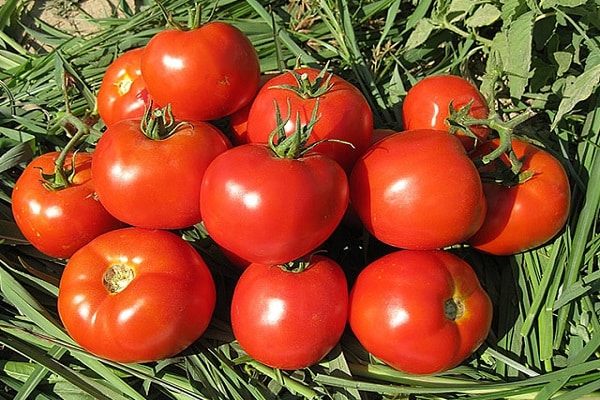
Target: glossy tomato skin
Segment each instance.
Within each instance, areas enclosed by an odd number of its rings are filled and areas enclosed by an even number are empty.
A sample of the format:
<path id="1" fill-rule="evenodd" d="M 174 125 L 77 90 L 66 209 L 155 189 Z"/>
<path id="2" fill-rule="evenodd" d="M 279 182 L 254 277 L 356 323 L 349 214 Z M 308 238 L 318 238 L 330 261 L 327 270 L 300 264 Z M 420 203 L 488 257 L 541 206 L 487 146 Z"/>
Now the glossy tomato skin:
<path id="1" fill-rule="evenodd" d="M 41 172 L 52 175 L 60 152 L 49 152 L 38 157 L 28 164 L 18 179 L 11 195 L 12 212 L 18 227 L 30 243 L 41 252 L 49 256 L 59 258 L 68 258 L 77 250 L 97 236 L 108 231 L 123 227 L 123 223 L 109 214 L 96 197 L 94 181 L 91 176 L 91 167 L 92 153 L 79 152 L 75 157 L 75 173 L 72 186 L 59 190 L 49 190 L 42 183 Z M 68 154 L 65 163 L 65 168 L 70 168 L 73 154 Z"/>
<path id="2" fill-rule="evenodd" d="M 228 116 L 251 101 L 258 89 L 260 74 L 259 59 L 251 42 L 239 29 L 227 23 L 216 21 L 188 31 L 173 29 L 161 31 L 149 40 L 145 48 L 141 62 L 141 70 L 150 95 L 161 105 L 171 104 L 175 117 L 184 120 L 213 120 Z"/>
<path id="3" fill-rule="evenodd" d="M 208 122 L 196 121 L 183 123 L 171 136 L 161 140 L 150 139 L 140 130 L 140 120 L 133 119 L 121 121 L 108 128 L 98 142 L 93 157 L 92 170 L 99 199 L 108 211 L 117 218 L 133 226 L 161 229 L 174 229 L 192 226 L 202 220 L 199 204 L 200 188 L 204 172 L 212 160 L 231 146 L 229 140 L 214 126 Z"/>
<path id="4" fill-rule="evenodd" d="M 178 236 L 167 231 L 131 227 L 113 231 L 98 237 L 75 253 L 65 267 L 59 286 L 58 309 L 61 320 L 71 337 L 85 349 L 94 354 L 110 360 L 123 363 L 153 361 L 176 355 L 201 336 L 209 324 L 215 307 L 216 293 L 213 278 L 204 261 L 191 245 Z M 132 271 L 132 280 L 120 292 L 105 283 L 115 269 L 119 271 Z"/>
<path id="5" fill-rule="evenodd" d="M 253 102 L 247 119 L 247 141 L 253 143 L 266 143 L 271 133 L 277 127 L 275 103 L 280 110 L 282 118 L 290 117 L 285 126 L 285 131 L 288 136 L 295 132 L 298 115 L 302 126 L 308 124 L 315 108 L 318 104 L 317 112 L 318 120 L 314 126 L 308 144 L 325 139 L 334 139 L 349 142 L 352 146 L 343 143 L 323 142 L 313 149 L 329 156 L 338 162 L 346 171 L 350 171 L 355 161 L 369 146 L 373 132 L 373 118 L 371 110 L 364 96 L 355 86 L 336 75 L 332 74 L 330 90 L 321 96 L 304 98 L 288 89 L 277 87 L 283 85 L 298 86 L 293 74 L 289 71 L 273 78 L 261 88 Z M 294 71 L 300 75 L 306 74 L 309 80 L 314 81 L 321 71 L 313 68 L 301 68 Z"/>
<path id="6" fill-rule="evenodd" d="M 445 121 L 449 114 L 449 104 L 452 103 L 453 107 L 457 110 L 465 106 L 471 101 L 473 101 L 468 114 L 471 118 L 486 119 L 489 115 L 489 109 L 485 99 L 477 87 L 467 80 L 461 77 L 452 75 L 438 75 L 425 77 L 408 90 L 407 94 L 402 104 L 402 116 L 405 130 L 426 129 L 435 129 L 449 131 L 449 126 Z M 482 126 L 472 126 L 471 129 L 480 141 L 486 140 L 489 135 L 489 128 Z M 456 134 L 467 150 L 471 150 L 475 144 L 475 140 L 459 130 Z"/>
<path id="7" fill-rule="evenodd" d="M 375 143 L 357 162 L 350 176 L 351 202 L 365 228 L 379 240 L 394 247 L 421 250 L 441 248 L 464 242 L 479 229 L 485 217 L 486 205 L 479 173 L 458 139 L 447 132 L 432 130 L 413 130 L 393 134 Z"/>
<path id="8" fill-rule="evenodd" d="M 525 182 L 511 186 L 505 186 L 491 182 L 483 184 L 488 207 L 488 211 L 482 227 L 468 242 L 474 248 L 493 255 L 509 255 L 535 248 L 544 244 L 554 237 L 564 226 L 569 216 L 571 193 L 567 174 L 560 162 L 548 152 L 534 145 L 518 139 L 513 139 L 512 145 L 515 156 L 523 161 L 522 173 L 534 173 Z M 483 145 L 481 151 L 489 151 L 498 146 L 499 140 L 495 139 Z"/>
<path id="9" fill-rule="evenodd" d="M 151 100 L 141 73 L 141 58 L 144 48 L 136 48 L 127 51 L 114 60 L 105 71 L 97 96 L 97 102 L 98 112 L 107 127 L 121 120 L 135 118 L 141 118 L 144 114 L 146 107 L 150 106 Z"/>
<path id="10" fill-rule="evenodd" d="M 344 272 L 336 262 L 329 258 L 319 255 L 313 255 L 308 268 L 300 272 L 285 271 L 279 266 L 253 263 L 245 269 L 236 285 L 232 299 L 231 310 L 231 321 L 234 334 L 241 347 L 253 358 L 271 367 L 290 370 L 303 368 L 316 364 L 328 354 L 338 342 L 346 326 L 348 303 L 348 289 Z"/>
<path id="11" fill-rule="evenodd" d="M 245 144 L 231 149 L 216 158 L 209 166 L 204 175 L 200 197 L 200 207 L 205 228 L 216 243 L 238 257 L 247 261 L 268 264 L 286 263 L 309 253 L 322 244 L 333 232 L 341 220 L 347 206 L 349 193 L 346 174 L 336 162 L 318 153 L 308 154 L 298 159 L 280 158 L 265 144 Z"/>
<path id="12" fill-rule="evenodd" d="M 491 300 L 480 284 L 476 275 L 468 263 L 453 254 L 442 250 L 400 250 L 388 254 L 374 261 L 361 271 L 351 290 L 349 304 L 349 324 L 354 334 L 367 351 L 398 370 L 413 374 L 431 374 L 444 371 L 457 366 L 482 344 L 489 332 L 493 313 Z M 458 310 L 457 315 L 451 313 Z"/>

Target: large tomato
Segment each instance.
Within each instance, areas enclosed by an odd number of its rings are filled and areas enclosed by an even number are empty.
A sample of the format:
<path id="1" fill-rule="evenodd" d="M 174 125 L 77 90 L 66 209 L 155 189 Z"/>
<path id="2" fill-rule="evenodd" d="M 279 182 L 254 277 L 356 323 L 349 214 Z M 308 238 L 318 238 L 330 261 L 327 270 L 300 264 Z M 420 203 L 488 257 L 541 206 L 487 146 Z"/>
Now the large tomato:
<path id="1" fill-rule="evenodd" d="M 488 206 L 488 211 L 483 224 L 477 233 L 468 240 L 469 244 L 479 250 L 496 255 L 507 255 L 517 253 L 537 247 L 549 241 L 564 227 L 569 214 L 571 193 L 568 177 L 561 163 L 548 152 L 534 145 L 518 139 L 512 139 L 512 148 L 516 157 L 522 160 L 522 167 L 520 175 L 525 179 L 521 182 L 508 185 L 492 182 L 484 182 L 484 192 Z M 500 144 L 498 138 L 484 144 L 474 156 L 482 152 L 489 152 Z M 493 173 L 495 168 L 491 165 L 482 168 L 483 173 Z M 500 160 L 508 166 L 509 162 L 505 156 Z"/>
<path id="2" fill-rule="evenodd" d="M 49 152 L 38 157 L 28 164 L 18 179 L 13 190 L 11 200 L 13 214 L 18 227 L 30 243 L 41 252 L 53 257 L 68 258 L 77 250 L 97 236 L 110 230 L 122 227 L 122 223 L 109 214 L 95 196 L 95 186 L 91 176 L 92 153 L 77 152 L 75 156 L 68 154 L 62 167 L 70 177 L 63 188 L 48 188 L 50 183 L 43 178 L 41 174 L 52 175 L 55 171 L 55 164 L 60 156 L 60 152 Z"/>
<path id="3" fill-rule="evenodd" d="M 467 116 L 478 119 L 486 119 L 489 115 L 489 109 L 485 99 L 476 86 L 462 77 L 451 75 L 440 75 L 425 77 L 410 88 L 402 104 L 402 111 L 404 130 L 425 129 L 436 129 L 448 131 L 450 127 L 445 120 L 449 117 L 449 108 L 450 102 L 456 111 L 472 102 Z M 489 135 L 489 128 L 482 125 L 470 127 L 472 131 L 480 141 L 485 140 Z M 467 150 L 474 148 L 475 140 L 467 135 L 464 131 L 457 131 L 457 135 Z"/>
<path id="4" fill-rule="evenodd" d="M 330 258 L 314 254 L 300 271 L 286 270 L 286 266 L 276 265 L 252 264 L 245 269 L 235 287 L 231 307 L 231 323 L 234 334 L 241 347 L 253 358 L 271 367 L 291 370 L 308 367 L 320 361 L 338 342 L 346 326 L 348 302 L 348 288 L 344 273 L 340 266 Z"/>
<path id="5" fill-rule="evenodd" d="M 349 324 L 354 334 L 367 351 L 398 370 L 414 374 L 432 374 L 450 369 L 463 361 L 482 344 L 489 332 L 492 318 L 492 303 L 469 264 L 453 254 L 442 250 L 417 251 L 413 250 L 399 250 L 377 259 L 360 272 L 351 290 L 349 305 Z"/>
<path id="6" fill-rule="evenodd" d="M 434 130 L 415 130 L 396 133 L 378 141 L 358 160 L 350 176 L 351 203 L 367 230 L 382 242 L 396 247 L 422 250 L 440 248 L 464 242 L 480 228 L 485 216 L 486 204 L 478 171 L 458 139 L 447 132 Z"/>
<path id="7" fill-rule="evenodd" d="M 355 86 L 335 74 L 326 74 L 322 71 L 311 68 L 302 68 L 286 72 L 273 78 L 261 88 L 251 106 L 247 121 L 247 141 L 257 143 L 265 143 L 277 126 L 276 112 L 278 108 L 283 118 L 290 117 L 284 128 L 288 135 L 294 132 L 298 123 L 305 125 L 309 123 L 316 107 L 317 120 L 313 129 L 309 144 L 326 139 L 342 140 L 351 144 L 330 141 L 321 143 L 315 147 L 315 151 L 322 152 L 337 161 L 346 171 L 350 171 L 355 161 L 369 146 L 373 131 L 373 118 L 371 110 L 364 96 Z"/>
<path id="8" fill-rule="evenodd" d="M 227 138 L 214 126 L 207 122 L 198 121 L 179 123 L 169 128 L 166 136 L 160 135 L 156 137 L 141 128 L 139 119 L 121 121 L 109 127 L 98 141 L 93 157 L 92 170 L 99 199 L 108 211 L 119 219 L 133 226 L 149 228 L 176 229 L 191 226 L 201 221 L 199 202 L 201 182 L 205 170 L 212 160 L 231 146 Z M 161 123 L 155 121 L 155 127 Z"/>
<path id="9" fill-rule="evenodd" d="M 97 96 L 97 101 L 98 113 L 106 125 L 109 126 L 116 122 L 124 119 L 137 118 L 141 118 L 144 114 L 146 107 L 150 106 L 151 100 L 142 77 L 140 67 L 143 48 L 136 48 L 125 52 L 112 62 L 106 70 L 103 77 Z"/>
<path id="10" fill-rule="evenodd" d="M 260 75 L 259 59 L 251 42 L 239 29 L 227 23 L 215 21 L 190 30 L 168 29 L 160 32 L 150 39 L 145 48 L 141 61 L 141 70 L 150 95 L 161 105 L 171 104 L 176 118 L 188 120 L 215 120 L 231 114 L 250 102 L 258 90 Z"/>
<path id="11" fill-rule="evenodd" d="M 205 331 L 211 319 L 216 300 L 215 286 L 211 273 L 202 258 L 191 245 L 175 234 L 165 231 L 131 227 L 109 232 L 98 237 L 76 252 L 67 263 L 60 281 L 58 300 L 58 312 L 65 327 L 72 338 L 84 348 L 94 354 L 118 362 L 141 362 L 158 360 L 175 355 L 185 349 Z"/>
<path id="12" fill-rule="evenodd" d="M 200 209 L 206 229 L 215 242 L 238 257 L 247 261 L 268 264 L 285 263 L 303 256 L 322 244 L 334 231 L 340 222 L 347 206 L 349 194 L 346 174 L 336 162 L 319 153 L 308 153 L 299 158 L 281 158 L 266 144 L 251 143 L 235 147 L 215 158 L 204 174 L 200 197 Z"/>

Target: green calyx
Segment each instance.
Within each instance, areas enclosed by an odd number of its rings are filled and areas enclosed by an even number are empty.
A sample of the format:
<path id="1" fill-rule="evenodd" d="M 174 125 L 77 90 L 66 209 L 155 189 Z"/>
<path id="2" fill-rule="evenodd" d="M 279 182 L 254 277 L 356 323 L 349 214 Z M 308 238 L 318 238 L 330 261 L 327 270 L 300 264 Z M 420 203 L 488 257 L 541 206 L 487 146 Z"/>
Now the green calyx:
<path id="1" fill-rule="evenodd" d="M 326 75 L 327 66 L 325 66 L 315 78 L 312 82 L 306 73 L 298 73 L 297 71 L 291 70 L 289 72 L 295 79 L 295 84 L 291 85 L 286 84 L 271 86 L 271 88 L 275 88 L 289 90 L 304 99 L 318 98 L 330 91 L 333 86 L 331 82 L 333 75 L 331 74 Z"/>
<path id="2" fill-rule="evenodd" d="M 275 102 L 276 116 L 276 127 L 271 133 L 269 137 L 268 143 L 272 151 L 280 158 L 284 158 L 295 159 L 299 158 L 314 147 L 319 141 L 307 147 L 314 126 L 318 120 L 317 112 L 318 108 L 318 99 L 316 103 L 308 123 L 304 125 L 301 123 L 300 114 L 297 112 L 295 130 L 291 135 L 287 136 L 285 130 L 285 125 L 290 121 L 290 105 L 288 99 L 288 116 L 283 120 L 277 102 Z"/>
<path id="3" fill-rule="evenodd" d="M 164 140 L 176 132 L 182 125 L 187 124 L 187 122 L 177 122 L 174 117 L 171 109 L 171 105 L 169 104 L 162 108 L 153 109 L 152 102 L 146 109 L 140 124 L 140 129 L 144 134 L 147 137 L 152 140 Z"/>

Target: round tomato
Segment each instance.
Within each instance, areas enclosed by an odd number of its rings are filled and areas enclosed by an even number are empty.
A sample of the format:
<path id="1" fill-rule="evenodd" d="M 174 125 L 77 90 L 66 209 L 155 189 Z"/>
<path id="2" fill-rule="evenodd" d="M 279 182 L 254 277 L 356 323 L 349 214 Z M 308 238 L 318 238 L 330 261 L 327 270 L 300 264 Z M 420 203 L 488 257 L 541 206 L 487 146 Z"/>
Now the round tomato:
<path id="1" fill-rule="evenodd" d="M 307 254 L 323 243 L 334 231 L 340 222 L 347 206 L 349 193 L 346 174 L 335 161 L 319 153 L 309 153 L 299 158 L 280 158 L 268 145 L 251 143 L 235 147 L 215 158 L 205 172 L 200 193 L 200 208 L 206 230 L 215 242 L 238 257 L 247 261 L 268 264 L 286 263 Z"/>
<path id="2" fill-rule="evenodd" d="M 442 250 L 399 250 L 377 259 L 360 272 L 351 290 L 349 304 L 349 323 L 352 331 L 366 350 L 394 368 L 411 374 L 431 374 L 447 370 L 461 363 L 482 344 L 489 332 L 493 313 L 490 298 L 480 285 L 477 277 L 468 263 L 453 254 Z"/>
<path id="3" fill-rule="evenodd" d="M 277 265 L 252 264 L 244 270 L 235 287 L 231 307 L 231 323 L 234 334 L 241 347 L 254 359 L 271 367 L 290 370 L 303 368 L 316 364 L 329 353 L 338 342 L 346 326 L 348 302 L 348 288 L 344 273 L 340 266 L 330 258 L 314 254 L 301 271 L 286 270 L 285 266 Z"/>
<path id="4" fill-rule="evenodd" d="M 269 136 L 277 127 L 276 113 L 278 108 L 283 119 L 289 118 L 284 127 L 286 133 L 290 135 L 297 129 L 298 122 L 302 125 L 308 125 L 316 108 L 317 120 L 313 127 L 309 144 L 319 141 L 332 139 L 345 142 L 326 141 L 317 145 L 314 150 L 327 155 L 334 159 L 349 173 L 355 161 L 369 146 L 373 131 L 373 116 L 367 100 L 355 86 L 334 74 L 327 74 L 314 68 L 300 68 L 274 77 L 260 89 L 251 106 L 247 122 L 247 141 L 257 143 L 267 143 Z"/>
<path id="5" fill-rule="evenodd" d="M 210 322 L 216 301 L 216 290 L 212 275 L 201 257 L 190 244 L 175 234 L 165 231 L 130 227 L 109 232 L 98 237 L 75 253 L 66 265 L 60 281 L 58 300 L 58 312 L 67 331 L 76 342 L 91 353 L 110 360 L 123 363 L 153 361 L 172 356 L 182 351 L 203 334 Z"/>
<path id="6" fill-rule="evenodd" d="M 198 28 L 188 30 L 168 29 L 160 32 L 151 38 L 145 48 L 141 61 L 141 71 L 149 92 L 153 99 L 162 105 L 171 104 L 175 117 L 184 120 L 215 120 L 229 115 L 250 102 L 257 92 L 260 78 L 260 68 L 258 56 L 250 40 L 239 29 L 229 24 L 217 21 L 208 23 Z"/>
<path id="7" fill-rule="evenodd" d="M 522 252 L 543 245 L 551 239 L 564 227 L 569 214 L 571 193 L 568 177 L 561 163 L 548 152 L 534 145 L 518 139 L 512 139 L 512 148 L 516 157 L 522 161 L 521 175 L 526 177 L 523 182 L 509 185 L 491 182 L 484 183 L 484 192 L 488 206 L 488 211 L 483 224 L 477 233 L 468 240 L 469 244 L 476 249 L 495 255 L 507 255 Z M 484 144 L 475 155 L 490 151 L 498 146 L 499 140 L 495 139 Z M 495 167 L 491 165 L 482 168 L 482 172 L 488 172 Z M 506 166 L 510 165 L 506 156 L 500 159 Z"/>
<path id="8" fill-rule="evenodd" d="M 136 48 L 125 52 L 112 62 L 106 70 L 103 77 L 97 96 L 97 102 L 98 112 L 107 127 L 121 120 L 133 118 L 141 118 L 144 114 L 146 108 L 150 105 L 151 101 L 144 81 L 141 75 L 141 71 L 140 67 L 143 48 Z"/>
<path id="9" fill-rule="evenodd" d="M 479 229 L 485 217 L 486 205 L 479 173 L 458 139 L 447 132 L 434 130 L 413 130 L 393 134 L 375 143 L 357 162 L 350 176 L 350 187 L 351 203 L 367 230 L 381 241 L 394 247 L 420 250 L 441 248 L 464 242 Z"/>
<path id="10" fill-rule="evenodd" d="M 141 128 L 139 119 L 119 121 L 108 128 L 98 142 L 93 156 L 92 170 L 98 196 L 105 208 L 117 218 L 131 225 L 146 228 L 172 229 L 188 227 L 202 221 L 199 204 L 200 190 L 203 174 L 212 160 L 231 146 L 227 138 L 214 126 L 208 122 L 196 121 L 177 124 L 166 137 L 155 139 Z"/>
<path id="11" fill-rule="evenodd" d="M 424 129 L 435 129 L 449 131 L 450 127 L 445 120 L 449 117 L 449 107 L 451 103 L 456 111 L 472 102 L 468 114 L 471 118 L 482 119 L 488 118 L 489 110 L 485 99 L 478 88 L 462 77 L 450 75 L 427 76 L 421 80 L 408 90 L 407 94 L 402 104 L 402 116 L 405 130 Z M 489 136 L 489 128 L 485 126 L 471 126 L 472 131 L 481 142 Z M 467 150 L 474 148 L 475 140 L 462 131 L 457 131 L 457 135 Z"/>
<path id="12" fill-rule="evenodd" d="M 81 152 L 67 155 L 63 168 L 69 173 L 73 173 L 68 184 L 63 188 L 50 188 L 41 174 L 52 175 L 55 171 L 55 164 L 60 156 L 60 152 L 49 152 L 38 157 L 28 164 L 16 182 L 11 198 L 12 210 L 17 225 L 27 240 L 42 253 L 57 258 L 68 258 L 78 249 L 100 234 L 125 226 L 106 211 L 95 195 L 95 185 L 91 175 L 92 154 Z"/>

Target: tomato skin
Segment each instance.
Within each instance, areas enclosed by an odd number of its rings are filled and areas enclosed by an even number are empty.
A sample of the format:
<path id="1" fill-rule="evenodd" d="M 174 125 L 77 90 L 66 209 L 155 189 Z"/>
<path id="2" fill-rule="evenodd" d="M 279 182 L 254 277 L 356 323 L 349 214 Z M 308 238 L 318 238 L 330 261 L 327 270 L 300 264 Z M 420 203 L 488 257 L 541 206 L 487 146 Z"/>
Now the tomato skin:
<path id="1" fill-rule="evenodd" d="M 484 223 L 477 233 L 467 241 L 471 246 L 481 251 L 495 255 L 508 255 L 522 252 L 543 245 L 555 236 L 564 226 L 569 216 L 571 193 L 567 174 L 560 162 L 548 152 L 534 145 L 518 139 L 512 139 L 512 146 L 516 157 L 523 160 L 522 172 L 534 172 L 533 176 L 525 182 L 509 187 L 494 183 L 484 183 L 484 193 L 489 207 Z M 499 141 L 495 139 L 483 145 L 481 150 L 497 148 Z M 508 164 L 506 157 L 503 161 Z"/>
<path id="2" fill-rule="evenodd" d="M 377 142 L 358 160 L 350 176 L 350 192 L 352 205 L 367 230 L 381 241 L 394 247 L 421 250 L 435 249 L 462 243 L 479 229 L 485 217 L 486 204 L 478 171 L 458 139 L 447 132 L 432 130 L 415 130 L 396 133 Z"/>
<path id="3" fill-rule="evenodd" d="M 489 332 L 493 313 L 491 300 L 481 286 L 475 273 L 467 263 L 453 254 L 442 250 L 398 250 L 375 260 L 361 271 L 350 292 L 349 324 L 360 343 L 372 354 L 396 369 L 413 374 L 431 374 L 447 370 L 459 364 L 480 346 Z M 446 314 L 445 305 L 450 300 L 461 304 L 462 314 L 453 319 Z"/>
<path id="4" fill-rule="evenodd" d="M 298 159 L 278 158 L 266 144 L 245 144 L 231 149 L 216 158 L 209 166 L 204 175 L 200 196 L 200 208 L 206 230 L 216 243 L 238 257 L 247 261 L 268 264 L 286 263 L 307 254 L 323 243 L 333 232 L 341 220 L 347 206 L 349 193 L 347 178 L 344 171 L 335 161 L 318 153 L 310 153 Z"/>
<path id="5" fill-rule="evenodd" d="M 371 110 L 365 98 L 357 88 L 337 75 L 332 74 L 331 89 L 324 94 L 314 98 L 304 98 L 288 89 L 275 87 L 281 85 L 291 85 L 297 88 L 298 84 L 292 73 L 288 71 L 273 78 L 260 89 L 253 102 L 247 119 L 247 141 L 253 143 L 266 143 L 271 133 L 277 127 L 275 102 L 283 118 L 290 117 L 284 128 L 287 136 L 296 131 L 297 115 L 299 115 L 301 125 L 307 125 L 318 102 L 318 119 L 313 128 L 308 144 L 325 139 L 335 139 L 350 142 L 352 146 L 343 143 L 325 142 L 316 146 L 314 150 L 327 155 L 334 159 L 349 173 L 355 161 L 369 146 L 373 131 L 373 118 Z M 322 71 L 312 68 L 301 68 L 294 71 L 300 75 L 305 74 L 312 82 Z"/>
<path id="6" fill-rule="evenodd" d="M 113 231 L 98 237 L 75 253 L 66 265 L 60 282 L 58 300 L 58 312 L 65 327 L 72 338 L 84 348 L 92 353 L 110 360 L 123 363 L 154 361 L 175 355 L 186 348 L 204 332 L 210 322 L 216 301 L 215 285 L 210 271 L 201 257 L 191 245 L 176 235 L 167 231 L 131 227 Z M 103 282 L 106 273 L 113 265 L 125 265 L 134 271 L 133 280 L 120 292 L 112 293 Z"/>
<path id="7" fill-rule="evenodd" d="M 151 100 L 141 73 L 141 58 L 144 48 L 136 48 L 127 51 L 121 55 L 109 65 L 104 74 L 97 96 L 97 102 L 98 112 L 107 127 L 121 120 L 135 118 L 141 118 L 144 114 L 146 107 L 150 106 Z"/>
<path id="8" fill-rule="evenodd" d="M 168 29 L 160 32 L 150 39 L 145 48 L 141 62 L 141 70 L 150 95 L 161 105 L 171 104 L 175 116 L 182 120 L 213 120 L 228 116 L 251 101 L 258 89 L 260 77 L 260 66 L 258 57 L 250 40 L 237 28 L 227 23 L 215 21 L 187 31 Z"/>
<path id="9" fill-rule="evenodd" d="M 17 180 L 11 196 L 11 205 L 16 224 L 30 243 L 41 252 L 49 256 L 59 258 L 68 258 L 78 249 L 97 236 L 108 231 L 123 227 L 123 223 L 110 215 L 96 198 L 94 181 L 91 176 L 91 167 L 92 153 L 78 152 L 75 157 L 75 174 L 72 185 L 62 190 L 51 191 L 44 187 L 40 173 L 53 174 L 55 167 L 55 163 L 59 156 L 60 152 L 50 152 L 42 155 L 30 162 Z M 69 154 L 65 161 L 65 168 L 70 167 L 73 154 Z"/>
<path id="10" fill-rule="evenodd" d="M 200 190 L 203 173 L 212 160 L 231 146 L 227 138 L 212 124 L 200 121 L 187 122 L 181 125 L 171 136 L 161 140 L 153 140 L 144 135 L 140 128 L 140 120 L 133 119 L 118 122 L 107 129 L 98 142 L 93 157 L 92 170 L 99 199 L 107 210 L 117 218 L 131 225 L 145 228 L 174 229 L 192 226 L 202 220 L 199 204 Z"/>
<path id="11" fill-rule="evenodd" d="M 285 271 L 281 267 L 253 263 L 244 270 L 236 285 L 232 299 L 231 310 L 231 321 L 234 335 L 242 348 L 253 358 L 271 367 L 290 370 L 303 368 L 316 364 L 331 351 L 338 342 L 346 326 L 348 302 L 348 289 L 344 272 L 336 262 L 329 258 L 313 254 L 308 268 L 300 272 Z"/>
<path id="12" fill-rule="evenodd" d="M 402 104 L 402 111 L 404 130 L 427 129 L 433 129 L 449 131 L 449 126 L 445 121 L 449 114 L 449 105 L 452 101 L 453 107 L 457 110 L 465 106 L 472 100 L 473 102 L 468 114 L 471 118 L 484 119 L 488 118 L 489 110 L 487 103 L 478 88 L 462 77 L 452 75 L 426 76 L 409 89 Z M 485 126 L 472 126 L 471 129 L 480 141 L 487 139 L 490 130 Z M 472 150 L 475 144 L 474 139 L 459 131 L 456 134 L 467 150 Z"/>

